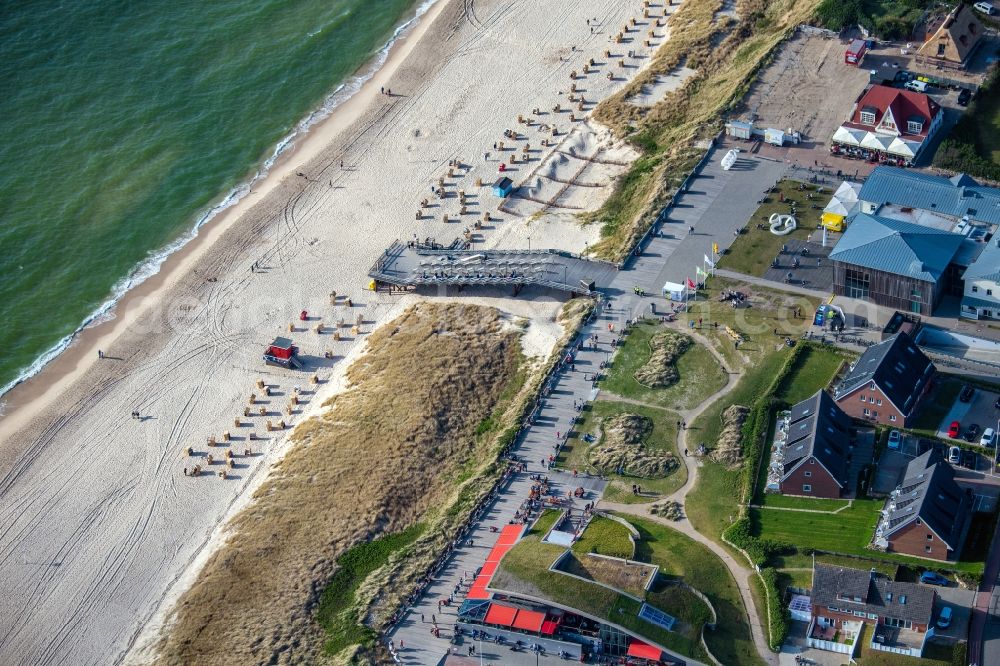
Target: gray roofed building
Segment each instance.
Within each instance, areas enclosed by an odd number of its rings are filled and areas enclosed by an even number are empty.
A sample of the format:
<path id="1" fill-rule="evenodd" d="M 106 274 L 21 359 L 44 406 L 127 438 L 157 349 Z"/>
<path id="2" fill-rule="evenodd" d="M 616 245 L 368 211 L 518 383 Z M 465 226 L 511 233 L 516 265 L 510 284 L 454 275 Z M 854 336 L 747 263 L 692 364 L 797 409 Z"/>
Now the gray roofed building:
<path id="1" fill-rule="evenodd" d="M 903 478 L 887 500 L 875 533 L 874 544 L 889 551 L 942 560 L 956 558 L 960 551 L 970 507 L 970 497 L 956 483 L 953 468 L 943 460 L 938 449 L 932 449 L 909 462 L 903 474 Z M 898 538 L 909 529 L 916 529 L 920 533 L 916 545 Z M 922 537 L 928 529 L 946 548 L 934 550 L 935 539 Z"/>
<path id="2" fill-rule="evenodd" d="M 863 396 L 858 404 L 874 404 L 878 395 L 879 405 L 887 408 L 882 413 L 893 414 L 888 405 L 881 405 L 881 400 L 888 400 L 903 421 L 890 420 L 901 426 L 906 425 L 906 420 L 911 417 L 935 370 L 933 363 L 917 346 L 906 332 L 900 332 L 882 342 L 867 349 L 851 368 L 834 390 L 834 400 L 850 414 L 861 417 L 851 406 L 858 402 L 859 391 L 873 399 L 867 403 Z"/>
<path id="3" fill-rule="evenodd" d="M 1000 224 L 1000 189 L 984 186 L 965 174 L 959 174 L 950 178 L 895 167 L 879 166 L 867 178 L 859 194 L 863 213 L 875 213 L 881 205 L 890 204 L 936 212 L 959 220 L 966 217 L 970 220 L 990 224 Z"/>
<path id="4" fill-rule="evenodd" d="M 865 615 L 856 617 L 870 622 L 876 620 L 868 615 L 877 615 L 877 621 L 899 620 L 927 628 L 933 613 L 935 592 L 932 588 L 913 583 L 892 581 L 887 575 L 876 572 L 815 563 L 813 571 L 812 594 L 811 598 L 815 615 L 823 609 L 852 614 L 856 611 Z"/>
<path id="5" fill-rule="evenodd" d="M 928 282 L 937 282 L 951 262 L 963 239 L 961 235 L 889 218 L 861 213 L 850 218 L 848 228 L 829 256 L 831 260 L 847 263 Z"/>
<path id="6" fill-rule="evenodd" d="M 811 457 L 824 467 L 840 488 L 846 488 L 848 480 L 851 418 L 841 410 L 825 391 L 820 391 L 791 408 L 786 442 L 783 451 L 783 481 L 789 478 L 803 462 Z"/>
<path id="7" fill-rule="evenodd" d="M 961 304 L 961 316 L 977 319 L 1000 319 L 1000 233 L 996 233 L 989 242 L 985 243 L 981 252 L 974 262 L 967 268 L 963 275 L 963 296 Z"/>

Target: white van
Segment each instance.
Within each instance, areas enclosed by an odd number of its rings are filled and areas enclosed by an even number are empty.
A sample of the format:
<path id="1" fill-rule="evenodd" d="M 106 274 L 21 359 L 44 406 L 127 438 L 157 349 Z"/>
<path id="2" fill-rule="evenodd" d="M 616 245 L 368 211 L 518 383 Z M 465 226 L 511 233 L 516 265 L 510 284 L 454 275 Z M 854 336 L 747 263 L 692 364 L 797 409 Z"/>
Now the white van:
<path id="1" fill-rule="evenodd" d="M 904 87 L 909 90 L 922 93 L 926 93 L 927 89 L 927 83 L 923 81 L 915 80 L 911 80 L 906 83 Z"/>
<path id="2" fill-rule="evenodd" d="M 974 9 L 978 11 L 987 15 L 993 15 L 996 11 L 994 7 L 992 2 L 981 1 L 974 4 Z"/>
<path id="3" fill-rule="evenodd" d="M 984 432 L 981 438 L 980 443 L 981 446 L 989 447 L 993 448 L 996 444 L 996 431 L 992 428 L 987 428 Z"/>

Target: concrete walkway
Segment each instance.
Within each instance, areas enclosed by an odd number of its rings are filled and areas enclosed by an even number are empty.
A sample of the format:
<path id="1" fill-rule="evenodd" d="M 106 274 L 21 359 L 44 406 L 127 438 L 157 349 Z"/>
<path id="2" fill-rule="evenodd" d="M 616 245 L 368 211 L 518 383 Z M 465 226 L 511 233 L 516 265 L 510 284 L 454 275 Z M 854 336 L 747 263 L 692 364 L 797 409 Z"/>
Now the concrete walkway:
<path id="1" fill-rule="evenodd" d="M 578 414 L 575 405 L 594 400 L 598 393 L 592 378 L 614 351 L 612 340 L 623 330 L 628 320 L 649 314 L 651 302 L 664 311 L 667 305 L 659 293 L 665 281 L 681 282 L 687 277 L 695 278 L 695 267 L 702 264 L 702 255 L 711 253 L 712 242 L 727 248 L 734 238 L 733 231 L 742 226 L 754 211 L 760 195 L 782 176 L 783 164 L 742 157 L 742 168 L 724 172 L 718 163 L 722 154 L 714 150 L 700 173 L 692 177 L 688 191 L 678 196 L 661 234 L 650 239 L 640 256 L 634 257 L 603 292 L 607 299 L 599 304 L 597 314 L 581 331 L 577 339 L 585 344 L 576 356 L 575 365 L 554 377 L 533 422 L 512 451 L 527 463 L 527 471 L 514 476 L 470 534 L 474 545 L 464 544 L 456 549 L 427 590 L 389 634 L 402 664 L 436 664 L 452 649 L 466 655 L 467 645 L 451 646 L 456 613 L 473 574 L 482 565 L 497 536 L 489 527 L 501 528 L 509 522 L 528 495 L 532 483 L 529 474 L 547 473 L 564 495 L 579 485 L 589 488 L 585 498 L 574 500 L 572 507 L 581 511 L 584 504 L 600 497 L 606 484 L 595 477 L 573 479 L 571 474 L 544 469 L 540 461 L 547 460 L 571 428 L 571 419 Z M 739 584 L 758 653 L 771 664 L 778 663 L 769 649 L 749 592 L 749 569 L 684 521 L 669 524 L 719 554 Z M 736 383 L 730 376 L 726 387 L 694 409 L 677 412 L 688 422 Z M 513 664 L 522 656 L 502 646 L 492 646 L 490 658 Z M 697 465 L 688 464 L 688 481 L 674 496 L 682 499 L 695 484 Z M 459 589 L 453 605 L 439 607 L 437 603 Z M 556 656 L 540 657 L 538 663 L 565 663 Z M 433 615 L 441 632 L 438 639 L 431 635 Z M 639 297 L 632 289 L 639 285 L 648 295 Z M 621 511 L 649 511 L 641 506 Z M 617 509 L 619 505 L 603 504 L 604 508 Z M 588 343 L 596 335 L 597 345 Z"/>

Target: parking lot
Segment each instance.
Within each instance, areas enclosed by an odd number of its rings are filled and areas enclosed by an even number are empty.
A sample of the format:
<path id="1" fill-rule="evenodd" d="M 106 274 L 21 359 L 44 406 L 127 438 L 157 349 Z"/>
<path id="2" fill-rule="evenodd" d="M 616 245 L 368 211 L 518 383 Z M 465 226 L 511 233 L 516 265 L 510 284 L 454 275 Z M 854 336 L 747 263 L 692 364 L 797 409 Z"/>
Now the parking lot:
<path id="1" fill-rule="evenodd" d="M 968 639 L 968 628 L 971 608 L 976 592 L 952 585 L 947 587 L 934 587 L 938 597 L 935 603 L 933 619 L 936 624 L 942 610 L 946 607 L 951 607 L 953 615 L 949 626 L 945 628 L 935 627 L 935 635 L 943 642 L 954 642 Z"/>
<path id="2" fill-rule="evenodd" d="M 961 487 L 971 489 L 974 497 L 973 511 L 991 512 L 995 509 L 1000 491 L 1000 476 L 992 472 L 993 460 L 981 454 L 965 451 L 962 463 L 953 466 L 956 472 L 956 481 Z M 947 447 L 942 443 L 903 434 L 899 450 L 885 450 L 877 464 L 872 490 L 875 494 L 888 495 L 900 481 L 904 470 L 909 461 L 935 446 L 939 447 L 943 456 L 947 457 Z"/>
<path id="3" fill-rule="evenodd" d="M 974 424 L 978 426 L 980 434 L 984 430 L 991 427 L 997 430 L 1000 413 L 995 406 L 997 400 L 1000 396 L 998 393 L 977 388 L 973 388 L 973 394 L 970 401 L 966 402 L 962 401 L 960 395 L 956 398 L 951 408 L 938 427 L 937 436 L 947 439 L 949 426 L 954 421 L 958 421 L 961 425 L 961 433 L 965 434 L 969 427 Z M 972 443 L 979 444 L 979 436 L 978 435 Z"/>

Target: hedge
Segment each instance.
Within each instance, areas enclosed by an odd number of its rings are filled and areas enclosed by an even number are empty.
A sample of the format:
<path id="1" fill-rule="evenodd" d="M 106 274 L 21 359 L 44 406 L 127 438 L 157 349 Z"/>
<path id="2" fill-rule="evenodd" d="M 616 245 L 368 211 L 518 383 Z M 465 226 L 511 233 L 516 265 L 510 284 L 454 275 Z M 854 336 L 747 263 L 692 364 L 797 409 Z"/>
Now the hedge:
<path id="1" fill-rule="evenodd" d="M 770 649 L 776 652 L 780 650 L 789 632 L 790 613 L 782 602 L 777 582 L 778 574 L 774 568 L 765 568 L 760 571 L 760 576 L 764 584 L 767 598 L 767 609 L 769 625 L 769 633 L 768 637 Z"/>

